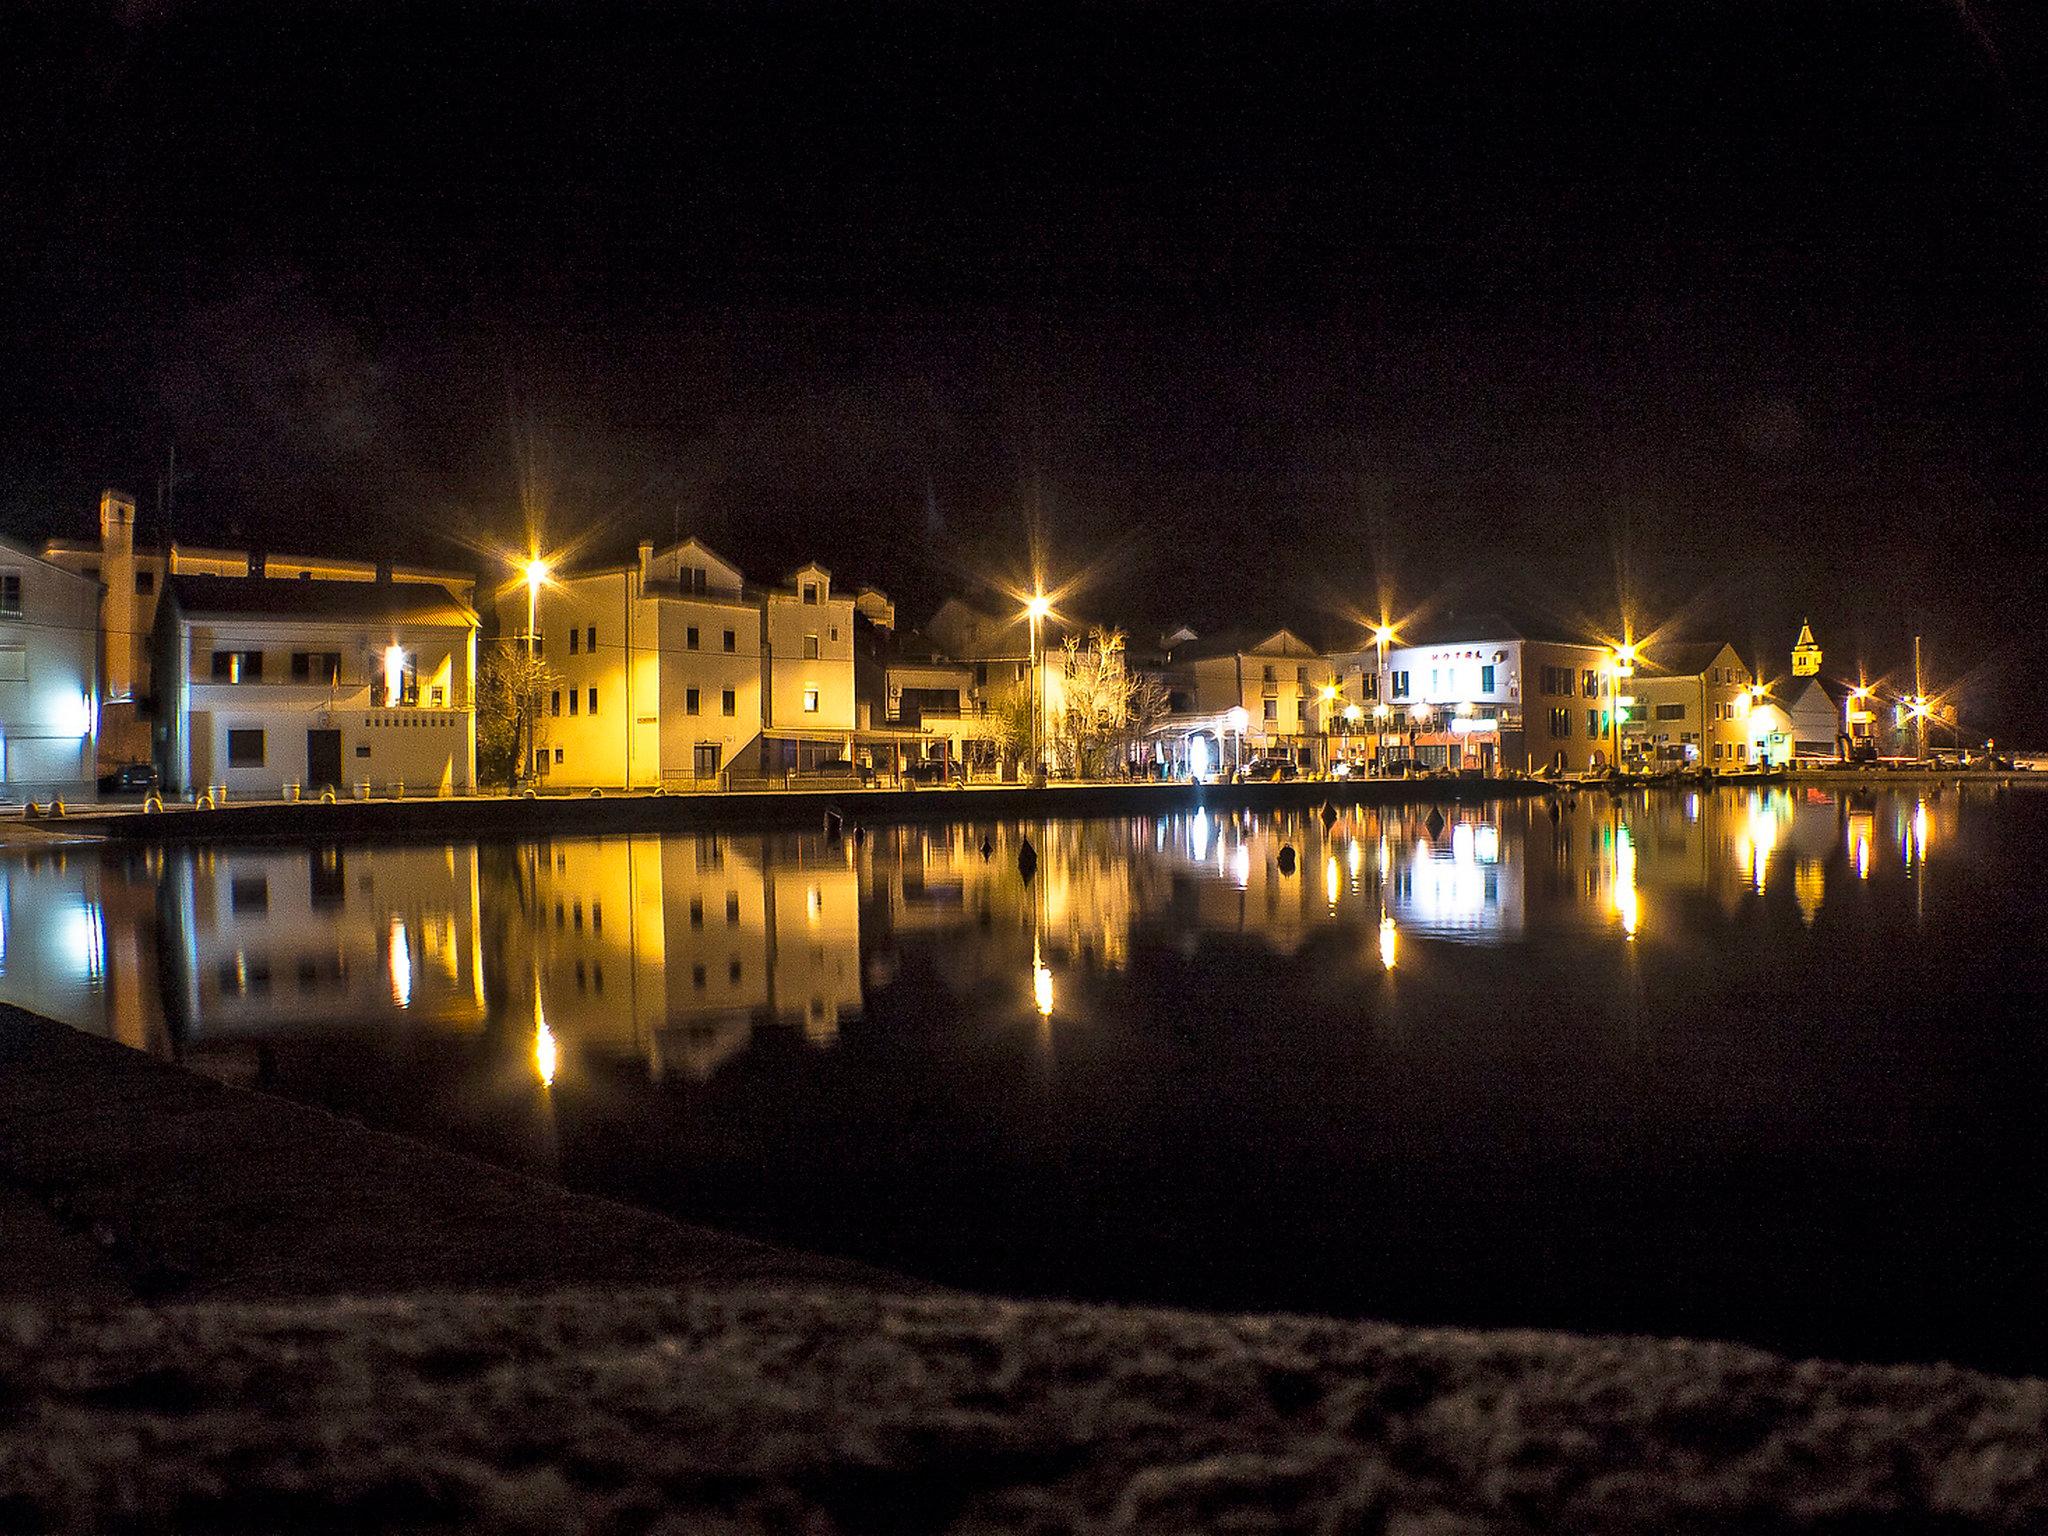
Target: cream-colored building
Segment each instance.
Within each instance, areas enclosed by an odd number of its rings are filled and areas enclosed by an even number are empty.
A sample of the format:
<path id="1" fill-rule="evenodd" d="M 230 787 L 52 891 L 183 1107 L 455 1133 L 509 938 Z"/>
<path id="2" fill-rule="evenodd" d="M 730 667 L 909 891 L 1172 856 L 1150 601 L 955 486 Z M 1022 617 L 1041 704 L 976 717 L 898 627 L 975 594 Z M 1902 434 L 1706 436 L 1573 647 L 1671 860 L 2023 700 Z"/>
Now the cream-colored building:
<path id="1" fill-rule="evenodd" d="M 772 780 L 852 757 L 855 728 L 853 598 L 833 594 L 830 573 L 816 564 L 803 566 L 781 588 L 750 588 L 738 568 L 693 538 L 662 551 L 644 542 L 633 564 L 556 572 L 537 594 L 534 643 L 553 673 L 534 772 L 553 785 L 638 788 L 707 786 Z M 528 592 L 519 585 L 499 598 L 499 632 L 515 644 L 525 641 Z"/>
<path id="2" fill-rule="evenodd" d="M 477 615 L 452 592 L 436 584 L 175 575 L 167 582 L 157 609 L 154 658 L 156 763 L 165 794 L 223 792 L 232 798 L 273 798 L 299 792 L 443 794 L 474 789 Z"/>
<path id="3" fill-rule="evenodd" d="M 94 583 L 5 541 L 0 541 L 0 793 L 17 800 L 89 793 L 95 780 L 97 588 Z"/>
<path id="4" fill-rule="evenodd" d="M 1750 714 L 1754 676 L 1731 644 L 1644 645 L 1627 689 L 1634 702 L 1628 705 L 1623 725 L 1629 752 L 1654 764 L 1700 765 L 1716 768 L 1749 765 L 1752 751 Z"/>

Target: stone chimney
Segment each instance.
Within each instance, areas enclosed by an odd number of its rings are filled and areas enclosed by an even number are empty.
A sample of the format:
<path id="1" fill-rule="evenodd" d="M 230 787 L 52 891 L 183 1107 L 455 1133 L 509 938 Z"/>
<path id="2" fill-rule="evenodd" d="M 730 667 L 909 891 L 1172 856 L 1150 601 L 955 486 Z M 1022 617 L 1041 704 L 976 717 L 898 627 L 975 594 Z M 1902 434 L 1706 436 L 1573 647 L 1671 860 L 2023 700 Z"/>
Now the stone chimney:
<path id="1" fill-rule="evenodd" d="M 100 497 L 101 579 L 103 585 L 100 616 L 104 697 L 111 702 L 134 698 L 138 650 L 145 637 L 139 617 L 134 546 L 135 497 L 124 492 L 106 488 Z"/>

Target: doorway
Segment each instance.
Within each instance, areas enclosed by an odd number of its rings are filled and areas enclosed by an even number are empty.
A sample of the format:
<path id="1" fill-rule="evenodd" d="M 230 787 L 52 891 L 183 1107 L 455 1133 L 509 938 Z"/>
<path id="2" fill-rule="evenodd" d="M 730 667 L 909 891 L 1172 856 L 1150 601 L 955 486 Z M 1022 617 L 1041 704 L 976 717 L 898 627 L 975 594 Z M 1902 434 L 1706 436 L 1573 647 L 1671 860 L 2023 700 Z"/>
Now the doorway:
<path id="1" fill-rule="evenodd" d="M 316 729 L 307 731 L 307 765 L 306 784 L 309 789 L 332 787 L 338 790 L 342 779 L 341 731 L 331 729 Z"/>
<path id="2" fill-rule="evenodd" d="M 694 776 L 700 780 L 711 780 L 717 778 L 720 766 L 720 746 L 716 743 L 696 745 L 694 749 Z"/>

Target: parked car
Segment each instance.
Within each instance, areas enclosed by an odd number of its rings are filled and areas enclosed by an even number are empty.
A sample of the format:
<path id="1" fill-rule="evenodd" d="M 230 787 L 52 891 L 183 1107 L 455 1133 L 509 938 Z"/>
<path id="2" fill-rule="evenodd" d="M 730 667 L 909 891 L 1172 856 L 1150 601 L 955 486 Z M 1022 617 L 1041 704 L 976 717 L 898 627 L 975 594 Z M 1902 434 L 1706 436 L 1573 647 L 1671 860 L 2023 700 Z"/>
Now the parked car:
<path id="1" fill-rule="evenodd" d="M 98 779 L 98 789 L 101 794 L 146 793 L 153 791 L 158 787 L 157 771 L 151 762 L 131 762 L 119 766 Z"/>
<path id="2" fill-rule="evenodd" d="M 1298 767 L 1291 759 L 1277 758 L 1255 758 L 1244 764 L 1240 771 L 1241 777 L 1249 781 L 1261 781 L 1276 782 L 1298 778 Z"/>
<path id="3" fill-rule="evenodd" d="M 942 758 L 905 764 L 902 776 L 909 782 L 922 785 L 941 785 L 951 782 L 956 775 L 951 765 Z"/>

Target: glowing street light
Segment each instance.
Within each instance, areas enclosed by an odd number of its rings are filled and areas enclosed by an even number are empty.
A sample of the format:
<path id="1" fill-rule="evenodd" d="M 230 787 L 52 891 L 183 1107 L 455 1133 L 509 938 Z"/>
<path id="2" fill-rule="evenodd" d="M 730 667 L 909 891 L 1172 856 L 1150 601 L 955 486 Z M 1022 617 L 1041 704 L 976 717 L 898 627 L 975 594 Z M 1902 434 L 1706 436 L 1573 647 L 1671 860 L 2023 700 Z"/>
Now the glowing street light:
<path id="1" fill-rule="evenodd" d="M 1033 783 L 1042 786 L 1045 779 L 1044 749 L 1041 738 L 1044 707 L 1044 672 L 1041 649 L 1040 626 L 1052 611 L 1051 599 L 1039 589 L 1026 600 L 1024 610 L 1030 624 L 1030 650 L 1033 685 L 1031 704 L 1031 748 L 1033 756 Z"/>
<path id="2" fill-rule="evenodd" d="M 537 602 L 540 589 L 551 577 L 552 571 L 551 564 L 544 558 L 534 554 L 523 564 L 522 573 L 528 592 L 527 650 L 530 658 L 537 653 Z"/>
<path id="3" fill-rule="evenodd" d="M 1388 691 L 1386 668 L 1387 651 L 1396 638 L 1393 627 L 1384 621 L 1372 628 L 1372 637 L 1377 656 L 1374 693 L 1379 702 L 1374 708 L 1375 732 L 1373 751 L 1373 770 L 1378 771 L 1380 757 L 1383 751 L 1383 733 L 1381 724 L 1387 715 L 1385 701 Z"/>

